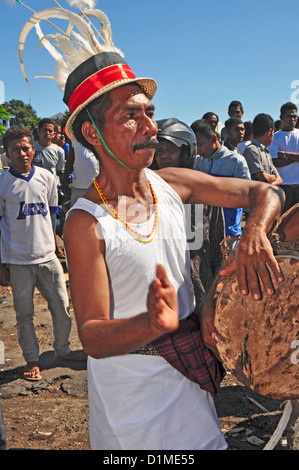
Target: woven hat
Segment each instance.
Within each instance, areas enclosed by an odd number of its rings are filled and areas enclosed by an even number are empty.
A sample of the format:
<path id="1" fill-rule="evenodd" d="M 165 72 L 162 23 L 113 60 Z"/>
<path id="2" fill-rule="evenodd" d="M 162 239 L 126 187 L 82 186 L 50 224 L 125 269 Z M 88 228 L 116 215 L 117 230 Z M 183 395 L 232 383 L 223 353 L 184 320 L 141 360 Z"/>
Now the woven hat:
<path id="1" fill-rule="evenodd" d="M 121 86 L 132 83 L 138 83 L 142 88 L 146 96 L 150 99 L 152 99 L 156 91 L 157 86 L 155 80 L 148 78 L 137 78 L 131 69 L 122 57 L 117 52 L 103 52 L 90 58 L 75 69 L 69 76 L 66 83 L 64 96 L 63 100 L 69 108 L 71 115 L 66 125 L 66 133 L 74 140 L 76 140 L 72 128 L 74 122 L 77 116 L 85 106 L 100 96 L 109 91 Z"/>
<path id="2" fill-rule="evenodd" d="M 40 41 L 40 46 L 43 45 L 56 62 L 55 75 L 39 75 L 34 78 L 44 77 L 54 80 L 64 94 L 63 100 L 69 108 L 71 115 L 66 125 L 66 133 L 70 139 L 77 140 L 73 132 L 73 125 L 77 116 L 86 105 L 105 93 L 118 87 L 132 83 L 139 84 L 148 98 L 152 100 L 157 88 L 155 80 L 148 78 L 137 78 L 132 70 L 124 59 L 122 51 L 113 45 L 110 21 L 103 11 L 87 7 L 78 14 L 61 7 L 48 9 L 37 12 L 25 23 L 19 38 L 19 56 L 22 72 L 29 85 L 24 66 L 23 55 L 25 40 L 30 31 L 34 26 Z M 43 19 L 57 29 L 59 33 L 46 35 L 41 31 L 40 23 Z M 53 24 L 52 18 L 68 20 L 68 25 L 65 31 Z M 100 24 L 100 30 L 96 30 L 95 26 L 91 23 L 90 18 L 96 19 Z M 80 0 L 82 7 L 87 2 Z"/>

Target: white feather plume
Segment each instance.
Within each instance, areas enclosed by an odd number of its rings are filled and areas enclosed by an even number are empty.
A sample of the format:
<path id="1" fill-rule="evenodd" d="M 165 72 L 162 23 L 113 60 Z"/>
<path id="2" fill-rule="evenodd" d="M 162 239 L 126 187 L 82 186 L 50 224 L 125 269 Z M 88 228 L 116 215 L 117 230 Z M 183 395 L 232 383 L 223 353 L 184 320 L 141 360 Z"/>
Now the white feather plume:
<path id="1" fill-rule="evenodd" d="M 43 33 L 39 24 L 38 22 L 35 26 L 35 29 L 38 36 L 40 40 L 39 45 L 40 50 L 43 44 L 43 46 L 44 46 L 56 61 L 61 57 L 61 53 L 60 55 L 59 53 L 46 38 Z"/>
<path id="2" fill-rule="evenodd" d="M 7 3 L 11 5 L 15 5 L 16 4 L 16 0 L 6 0 L 6 4 Z"/>
<path id="3" fill-rule="evenodd" d="M 63 8 L 50 8 L 34 14 L 25 24 L 20 35 L 19 42 L 19 58 L 22 71 L 25 78 L 29 85 L 30 85 L 25 72 L 23 57 L 24 48 L 26 39 L 33 26 L 40 40 L 39 44 L 44 46 L 56 62 L 55 75 L 37 75 L 36 78 L 42 77 L 46 77 L 56 81 L 61 91 L 64 91 L 66 80 L 70 73 L 79 65 L 94 55 L 106 51 L 115 51 L 122 55 L 122 52 L 114 46 L 112 39 L 111 26 L 108 18 L 102 11 L 89 8 L 77 14 Z M 69 21 L 68 26 L 65 32 L 58 28 L 60 33 L 44 35 L 39 24 L 43 19 L 55 27 L 53 23 L 49 21 L 49 18 L 57 18 Z M 100 29 L 99 34 L 95 34 L 90 23 L 89 17 L 97 19 L 100 24 Z M 75 26 L 79 32 L 74 31 Z"/>
<path id="4" fill-rule="evenodd" d="M 68 4 L 72 7 L 76 7 L 82 10 L 86 9 L 87 8 L 94 8 L 96 3 L 96 0 L 67 0 Z"/>

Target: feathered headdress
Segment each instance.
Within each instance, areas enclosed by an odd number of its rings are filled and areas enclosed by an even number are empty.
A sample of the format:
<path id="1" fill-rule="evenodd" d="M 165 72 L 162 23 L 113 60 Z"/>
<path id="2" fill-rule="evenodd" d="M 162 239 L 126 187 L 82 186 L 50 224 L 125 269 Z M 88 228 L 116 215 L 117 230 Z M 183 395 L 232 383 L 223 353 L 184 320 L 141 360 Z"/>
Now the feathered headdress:
<path id="1" fill-rule="evenodd" d="M 71 115 L 66 126 L 66 132 L 72 140 L 76 140 L 72 128 L 74 122 L 79 112 L 89 103 L 98 97 L 111 90 L 128 83 L 136 82 L 141 85 L 146 95 L 151 99 L 156 92 L 157 84 L 152 78 L 137 78 L 124 59 L 121 51 L 114 46 L 112 39 L 111 26 L 108 18 L 105 13 L 97 9 L 89 8 L 96 2 L 83 0 L 68 0 L 70 6 L 76 5 L 82 10 L 78 15 L 62 7 L 54 0 L 60 7 L 37 11 L 25 24 L 19 37 L 19 58 L 23 74 L 29 85 L 25 71 L 23 59 L 23 54 L 26 37 L 34 26 L 39 39 L 40 48 L 43 45 L 56 61 L 55 75 L 39 75 L 34 78 L 45 77 L 56 81 L 60 89 L 64 94 L 63 100 L 70 109 Z M 56 28 L 59 32 L 55 34 L 44 35 L 39 25 L 43 19 Z M 63 19 L 69 22 L 65 32 L 49 21 L 53 18 Z M 100 31 L 95 31 L 90 18 L 96 19 L 101 25 Z M 77 27 L 78 33 L 73 29 Z"/>

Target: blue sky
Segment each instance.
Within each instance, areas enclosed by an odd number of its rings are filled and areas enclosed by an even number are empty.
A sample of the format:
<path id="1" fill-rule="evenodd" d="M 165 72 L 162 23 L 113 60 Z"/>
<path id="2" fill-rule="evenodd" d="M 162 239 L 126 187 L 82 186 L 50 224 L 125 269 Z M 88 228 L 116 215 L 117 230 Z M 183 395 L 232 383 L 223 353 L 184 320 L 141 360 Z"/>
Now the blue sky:
<path id="1" fill-rule="evenodd" d="M 176 117 L 190 124 L 208 111 L 216 112 L 222 122 L 226 121 L 228 104 L 235 99 L 242 101 L 245 112 L 243 120 L 252 120 L 257 113 L 263 112 L 271 114 L 274 119 L 278 119 L 281 104 L 287 101 L 299 102 L 299 71 L 298 30 L 299 0 L 253 0 L 241 2 L 237 0 L 151 0 L 147 2 L 140 0 L 98 0 L 96 6 L 107 14 L 111 22 L 114 43 L 125 53 L 125 58 L 137 76 L 147 76 L 157 79 L 158 90 L 153 101 L 156 107 L 156 119 Z M 18 41 L 22 27 L 33 13 L 19 4 L 11 6 L 4 0 L 0 0 L 1 13 L 0 42 L 1 65 L 0 70 L 0 100 L 4 93 L 4 100 L 18 99 L 31 104 L 40 117 L 48 117 L 66 110 L 66 106 L 62 101 L 62 95 L 55 82 L 44 78 L 34 79 L 35 74 L 52 74 L 55 67 L 54 61 L 45 50 L 40 51 L 35 30 L 31 31 L 25 45 L 25 68 L 33 90 L 26 84 L 20 69 L 18 57 Z M 25 4 L 35 10 L 57 7 L 53 0 L 24 0 Z M 61 6 L 70 8 L 65 0 L 59 0 Z"/>

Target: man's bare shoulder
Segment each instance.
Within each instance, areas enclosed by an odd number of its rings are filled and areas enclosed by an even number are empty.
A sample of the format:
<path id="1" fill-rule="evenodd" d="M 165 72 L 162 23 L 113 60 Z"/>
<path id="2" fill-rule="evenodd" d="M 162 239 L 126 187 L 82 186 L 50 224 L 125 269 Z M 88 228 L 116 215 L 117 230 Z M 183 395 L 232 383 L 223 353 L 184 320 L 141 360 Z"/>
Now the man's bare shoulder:
<path id="1" fill-rule="evenodd" d="M 96 218 L 90 213 L 82 209 L 72 209 L 68 214 L 67 218 L 64 225 L 64 234 L 63 234 L 66 250 L 67 252 L 72 250 L 74 247 L 78 247 L 78 244 L 84 243 L 84 249 L 87 257 L 87 252 L 90 252 L 98 254 L 105 251 L 105 244 L 101 226 Z"/>
<path id="2" fill-rule="evenodd" d="M 97 223 L 96 218 L 90 213 L 82 209 L 72 209 L 68 214 L 64 226 L 64 236 L 69 236 L 74 233 L 78 234 L 84 232 L 85 236 L 92 227 L 93 230 Z"/>

